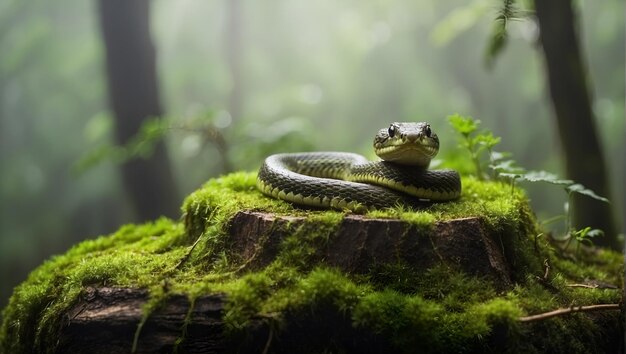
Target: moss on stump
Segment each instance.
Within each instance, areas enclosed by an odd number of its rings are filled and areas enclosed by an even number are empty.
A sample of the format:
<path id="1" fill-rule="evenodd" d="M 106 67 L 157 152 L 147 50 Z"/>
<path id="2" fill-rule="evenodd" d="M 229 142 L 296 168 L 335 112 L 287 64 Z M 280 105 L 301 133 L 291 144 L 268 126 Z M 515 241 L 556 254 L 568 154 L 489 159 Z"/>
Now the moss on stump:
<path id="1" fill-rule="evenodd" d="M 71 352 L 154 351 L 213 352 L 231 351 L 310 352 L 333 351 L 456 352 L 604 352 L 614 350 L 624 332 L 620 311 L 575 313 L 534 322 L 520 322 L 520 317 L 563 307 L 621 302 L 623 259 L 620 254 L 604 250 L 582 251 L 564 258 L 540 233 L 523 192 L 508 185 L 465 178 L 463 197 L 457 202 L 437 204 L 415 211 L 396 209 L 357 215 L 342 212 L 298 209 L 285 202 L 265 198 L 255 189 L 255 174 L 237 173 L 213 180 L 184 200 L 182 222 L 162 219 L 143 225 L 125 225 L 114 234 L 79 243 L 65 254 L 51 258 L 32 272 L 26 281 L 17 287 L 3 315 L 0 342 L 1 352 Z M 592 281 L 616 285 L 587 288 L 569 286 Z"/>

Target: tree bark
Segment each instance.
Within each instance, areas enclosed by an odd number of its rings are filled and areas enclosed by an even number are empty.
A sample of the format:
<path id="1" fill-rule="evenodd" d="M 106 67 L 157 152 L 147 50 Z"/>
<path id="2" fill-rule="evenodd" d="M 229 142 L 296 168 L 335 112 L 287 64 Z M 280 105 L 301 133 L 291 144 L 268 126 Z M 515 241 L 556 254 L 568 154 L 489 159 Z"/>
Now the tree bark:
<path id="1" fill-rule="evenodd" d="M 158 93 L 155 52 L 150 35 L 149 24 L 150 4 L 149 0 L 99 0 L 100 23 L 106 50 L 106 63 L 109 97 L 116 123 L 115 132 L 118 143 L 125 144 L 136 134 L 144 121 L 148 118 L 161 116 L 163 112 Z M 154 219 L 162 215 L 173 217 L 178 214 L 178 199 L 168 157 L 164 143 L 160 140 L 155 146 L 153 153 L 150 157 L 143 159 L 136 158 L 124 163 L 121 168 L 125 188 L 141 221 Z"/>
<path id="2" fill-rule="evenodd" d="M 565 155 L 566 172 L 568 177 L 601 195 L 610 198 L 610 193 L 606 165 L 595 125 L 587 79 L 587 71 L 582 57 L 575 26 L 575 16 L 572 0 L 536 0 L 535 5 L 540 31 L 539 37 L 543 50 L 550 92 L 563 151 Z M 574 197 L 573 213 L 574 225 L 579 228 L 588 226 L 601 229 L 605 232 L 605 236 L 594 240 L 594 244 L 620 250 L 621 248 L 617 240 L 617 231 L 612 209 L 610 205 L 590 198 L 578 195 Z"/>
<path id="3" fill-rule="evenodd" d="M 374 352 L 391 352 L 393 348 L 389 340 L 370 331 L 353 328 L 350 317 L 329 306 L 307 311 L 284 314 L 285 328 L 276 328 L 274 319 L 254 315 L 247 324 L 244 333 L 227 333 L 224 318 L 227 307 L 227 298 L 221 294 L 198 297 L 192 305 L 185 295 L 171 295 L 146 320 L 138 334 L 135 353 L 257 353 L 268 352 L 283 353 L 306 352 L 321 352 L 325 349 L 337 347 L 342 349 L 337 351 L 353 353 Z M 79 302 L 65 315 L 66 321 L 60 331 L 55 353 L 130 353 L 138 326 L 143 318 L 142 308 L 148 300 L 148 293 L 145 289 L 127 288 L 87 288 Z"/>
<path id="4" fill-rule="evenodd" d="M 131 288 L 105 288 L 87 288 L 80 302 L 67 313 L 67 321 L 62 328 L 59 339 L 58 353 L 130 353 L 138 326 L 144 316 L 142 309 L 149 297 L 147 290 Z M 176 346 L 176 341 L 182 335 L 186 317 L 189 316 L 189 325 L 185 328 L 187 335 L 186 339 L 180 346 L 183 352 L 196 353 L 218 353 L 224 351 L 227 343 L 224 337 L 224 326 L 223 319 L 225 300 L 224 296 L 218 295 L 200 297 L 194 302 L 192 311 L 188 314 L 192 305 L 186 296 L 180 295 L 171 296 L 159 309 L 148 318 L 137 338 L 136 353 L 173 353 Z"/>

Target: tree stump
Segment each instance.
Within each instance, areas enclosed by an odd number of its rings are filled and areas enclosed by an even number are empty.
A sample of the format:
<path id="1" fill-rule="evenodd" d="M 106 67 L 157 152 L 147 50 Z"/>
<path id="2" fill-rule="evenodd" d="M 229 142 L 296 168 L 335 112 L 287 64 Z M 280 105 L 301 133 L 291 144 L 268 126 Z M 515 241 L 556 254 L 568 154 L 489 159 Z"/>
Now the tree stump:
<path id="1" fill-rule="evenodd" d="M 372 219 L 357 215 L 347 215 L 319 257 L 325 265 L 336 267 L 345 272 L 361 274 L 366 273 L 374 266 L 387 263 L 402 262 L 417 269 L 426 269 L 439 262 L 454 266 L 472 275 L 489 277 L 505 288 L 511 284 L 511 276 L 499 235 L 489 232 L 479 217 L 473 217 L 437 222 L 427 234 L 407 222 L 395 219 Z M 306 219 L 297 217 L 279 216 L 268 213 L 241 211 L 233 218 L 229 231 L 231 238 L 233 251 L 240 254 L 248 264 L 254 268 L 261 268 L 269 264 L 278 254 L 279 246 L 288 233 L 297 228 Z"/>

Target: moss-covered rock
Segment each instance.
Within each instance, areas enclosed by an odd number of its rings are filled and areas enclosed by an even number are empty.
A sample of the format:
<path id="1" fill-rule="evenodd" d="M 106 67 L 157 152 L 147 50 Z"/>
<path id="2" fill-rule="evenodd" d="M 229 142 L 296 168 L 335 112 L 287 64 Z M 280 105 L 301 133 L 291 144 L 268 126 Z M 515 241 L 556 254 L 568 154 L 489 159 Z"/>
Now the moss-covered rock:
<path id="1" fill-rule="evenodd" d="M 469 217 L 479 217 L 491 232 L 497 234 L 506 258 L 513 263 L 513 285 L 504 288 L 493 279 L 469 274 L 449 264 L 435 264 L 426 269 L 418 269 L 401 261 L 377 264 L 366 272 L 350 273 L 331 267 L 315 254 L 330 240 L 347 213 L 301 209 L 284 202 L 263 197 L 255 188 L 255 174 L 235 173 L 209 182 L 186 199 L 183 206 L 183 222 L 162 219 L 143 225 L 128 225 L 111 235 L 80 243 L 63 255 L 53 257 L 31 273 L 27 280 L 16 288 L 3 314 L 0 341 L 2 352 L 55 352 L 60 333 L 67 324 L 67 313 L 84 297 L 87 288 L 114 287 L 148 289 L 149 297 L 143 306 L 144 321 L 172 295 L 188 297 L 191 305 L 202 296 L 224 294 L 223 329 L 226 338 L 250 338 L 246 333 L 256 333 L 251 327 L 254 319 L 264 318 L 276 339 L 270 348 L 281 352 L 298 345 L 313 351 L 344 351 L 374 349 L 412 352 L 603 352 L 615 345 L 623 330 L 619 310 L 591 314 L 580 313 L 529 323 L 519 321 L 519 317 L 563 307 L 621 302 L 621 290 L 609 288 L 580 288 L 567 286 L 590 279 L 623 287 L 623 257 L 619 254 L 604 250 L 576 254 L 576 259 L 561 256 L 540 234 L 523 192 L 508 185 L 463 178 L 464 196 L 457 202 L 436 204 L 419 211 L 399 209 L 371 212 L 364 218 L 399 219 L 426 232 L 437 222 Z M 285 228 L 276 256 L 261 267 L 252 267 L 233 247 L 228 231 L 233 218 L 241 210 L 268 212 L 278 215 L 303 217 L 305 221 L 292 228 Z M 544 260 L 551 266 L 548 277 L 544 280 Z M 297 335 L 305 332 L 314 339 L 306 340 Z M 180 331 L 181 341 L 186 334 L 186 323 Z"/>

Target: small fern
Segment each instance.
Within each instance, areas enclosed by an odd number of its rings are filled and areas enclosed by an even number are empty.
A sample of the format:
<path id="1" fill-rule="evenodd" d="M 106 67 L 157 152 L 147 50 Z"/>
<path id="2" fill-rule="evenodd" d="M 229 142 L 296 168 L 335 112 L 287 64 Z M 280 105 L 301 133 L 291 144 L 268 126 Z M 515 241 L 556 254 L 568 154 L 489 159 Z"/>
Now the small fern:
<path id="1" fill-rule="evenodd" d="M 572 212 L 573 196 L 579 194 L 604 202 L 609 203 L 608 199 L 598 195 L 593 191 L 572 180 L 559 178 L 556 174 L 545 171 L 527 171 L 518 165 L 516 161 L 511 158 L 511 153 L 494 151 L 494 147 L 501 142 L 501 138 L 494 136 L 492 132 L 486 129 L 478 131 L 480 121 L 469 117 L 454 114 L 447 117 L 453 129 L 460 135 L 460 146 L 467 150 L 473 163 L 477 178 L 481 180 L 487 179 L 510 183 L 513 190 L 517 181 L 534 183 L 541 182 L 561 186 L 567 195 L 567 200 L 565 204 L 565 213 L 549 220 L 550 222 L 565 219 L 565 236 L 558 241 L 567 241 L 564 249 L 568 248 L 572 240 L 577 240 L 577 252 L 581 244 L 592 245 L 591 238 L 603 235 L 602 230 L 592 229 L 588 227 L 577 230 L 572 224 L 571 217 Z M 485 160 L 488 160 L 487 166 L 490 173 L 483 173 Z M 550 223 L 546 221 L 544 225 Z"/>

